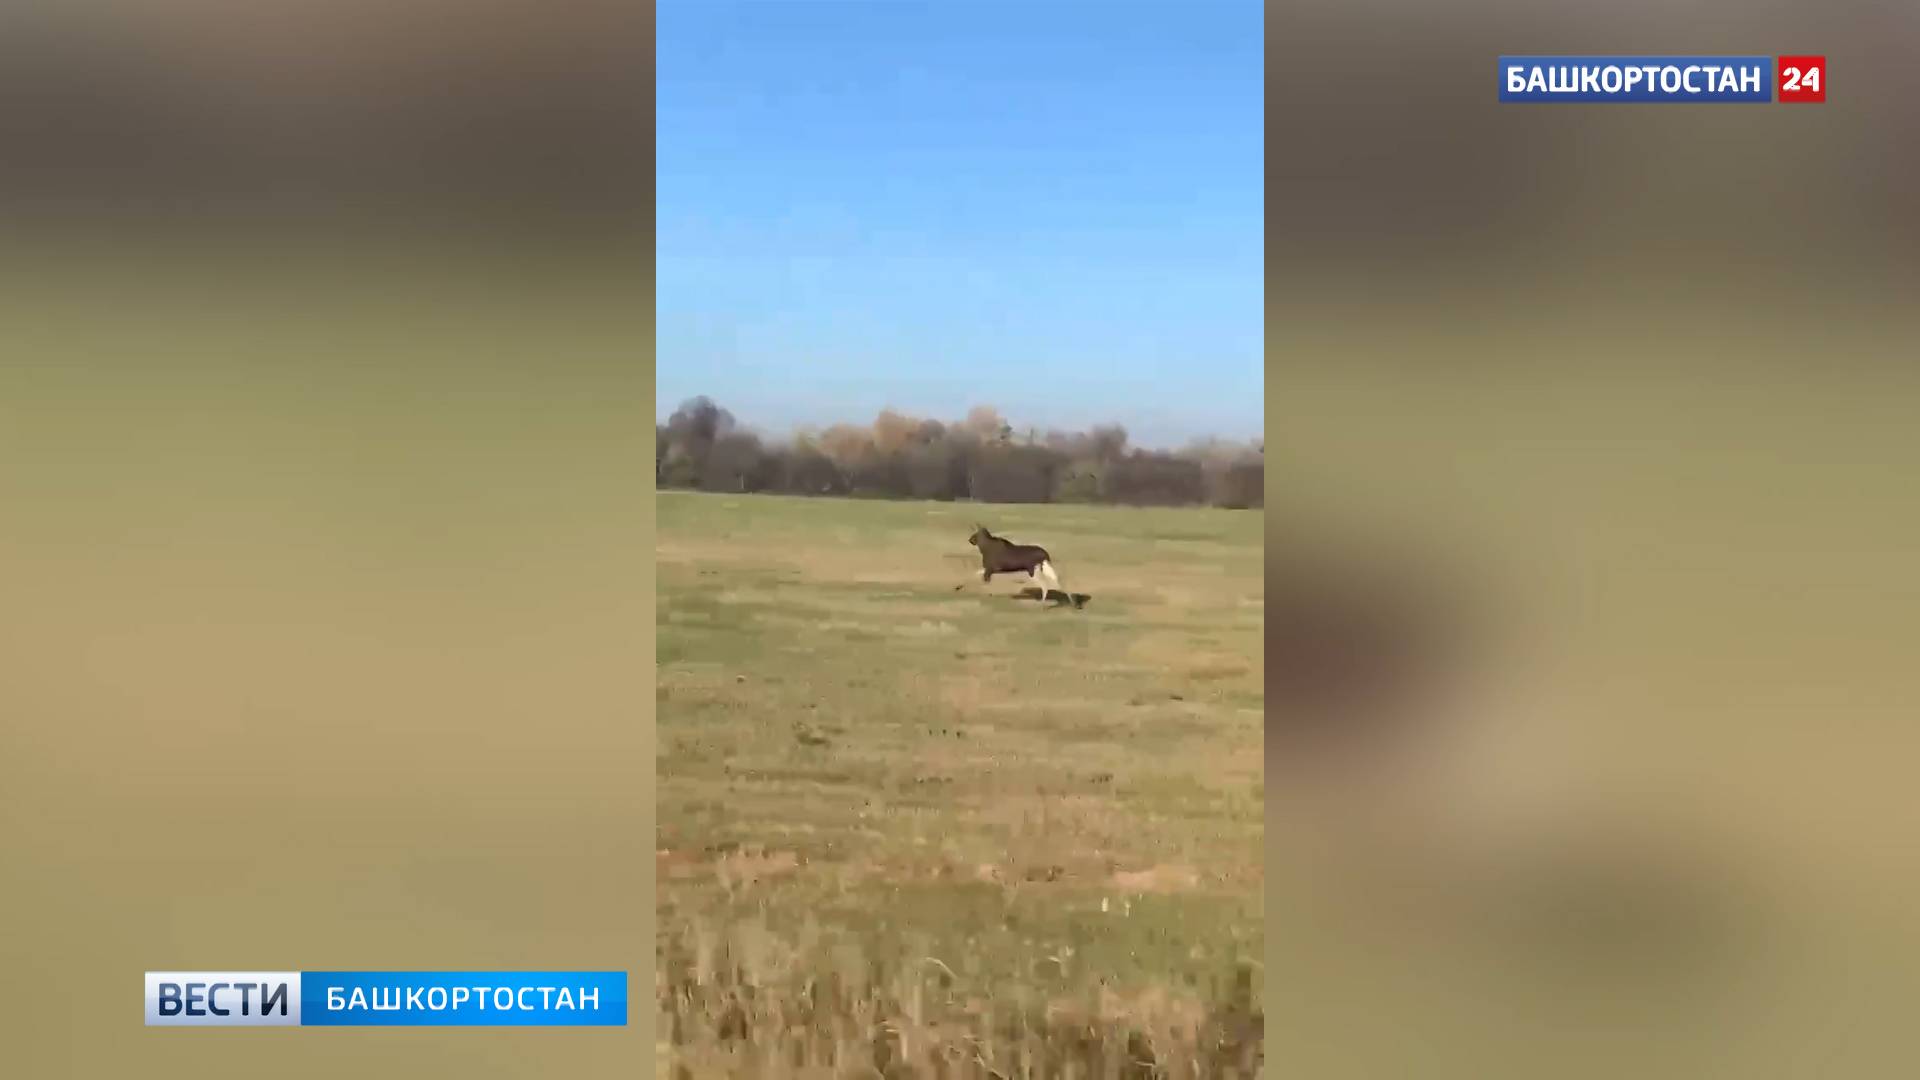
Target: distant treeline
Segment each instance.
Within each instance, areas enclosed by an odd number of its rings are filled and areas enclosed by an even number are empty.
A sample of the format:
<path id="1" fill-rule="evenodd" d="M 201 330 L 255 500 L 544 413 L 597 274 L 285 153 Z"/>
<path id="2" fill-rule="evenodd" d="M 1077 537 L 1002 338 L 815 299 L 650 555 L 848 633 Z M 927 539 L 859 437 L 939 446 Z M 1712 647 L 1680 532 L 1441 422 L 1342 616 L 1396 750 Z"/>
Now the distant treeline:
<path id="1" fill-rule="evenodd" d="M 1263 506 L 1264 444 L 1205 440 L 1177 452 L 1130 448 L 1122 426 L 1097 426 L 1086 432 L 1016 432 L 993 407 L 975 407 L 964 420 L 948 423 L 882 411 L 868 427 L 842 423 L 818 432 L 804 431 L 783 442 L 769 441 L 739 427 L 731 414 L 703 396 L 682 404 L 665 424 L 656 426 L 656 482 L 659 487 L 715 491 L 1020 503 L 1049 502 L 1247 508 Z"/>

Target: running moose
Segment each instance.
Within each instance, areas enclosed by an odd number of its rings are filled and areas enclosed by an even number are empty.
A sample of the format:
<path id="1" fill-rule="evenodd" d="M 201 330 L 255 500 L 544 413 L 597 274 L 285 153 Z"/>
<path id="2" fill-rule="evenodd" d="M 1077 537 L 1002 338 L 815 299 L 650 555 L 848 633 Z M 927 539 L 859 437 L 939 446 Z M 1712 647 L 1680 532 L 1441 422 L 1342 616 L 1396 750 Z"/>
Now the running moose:
<path id="1" fill-rule="evenodd" d="M 1072 594 L 1063 589 L 1046 550 L 1038 545 L 1018 544 L 992 534 L 983 526 L 977 525 L 968 542 L 979 549 L 982 563 L 980 578 L 983 583 L 990 582 L 994 574 L 1025 573 L 1030 578 L 1038 578 L 1041 586 L 1041 600 L 1045 601 L 1054 592 L 1063 593 L 1072 601 Z M 966 586 L 964 582 L 956 591 Z"/>

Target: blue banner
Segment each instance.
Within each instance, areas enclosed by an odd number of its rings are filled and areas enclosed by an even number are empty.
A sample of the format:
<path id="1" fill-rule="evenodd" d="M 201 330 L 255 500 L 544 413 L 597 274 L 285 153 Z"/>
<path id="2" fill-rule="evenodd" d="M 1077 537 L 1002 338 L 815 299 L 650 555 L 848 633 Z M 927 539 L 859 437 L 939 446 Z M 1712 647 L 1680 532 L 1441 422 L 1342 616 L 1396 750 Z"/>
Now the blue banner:
<path id="1" fill-rule="evenodd" d="M 300 1026 L 624 1026 L 627 1022 L 627 974 L 622 971 L 504 971 L 414 972 L 310 971 L 300 973 Z"/>
<path id="2" fill-rule="evenodd" d="M 1511 103 L 1766 103 L 1773 101 L 1774 67 L 1772 56 L 1516 56 L 1498 57 L 1499 101 Z"/>

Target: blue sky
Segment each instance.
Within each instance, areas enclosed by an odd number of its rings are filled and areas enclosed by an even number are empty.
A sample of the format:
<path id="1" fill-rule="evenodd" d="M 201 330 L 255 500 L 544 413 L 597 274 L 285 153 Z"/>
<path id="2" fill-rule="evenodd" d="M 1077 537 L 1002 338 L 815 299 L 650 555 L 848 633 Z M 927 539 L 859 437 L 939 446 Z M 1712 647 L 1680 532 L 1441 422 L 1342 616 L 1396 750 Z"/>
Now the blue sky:
<path id="1" fill-rule="evenodd" d="M 780 435 L 798 425 L 869 421 L 882 406 L 948 420 L 990 403 L 1022 429 L 1123 422 L 1139 443 L 1172 445 L 1203 434 L 1245 438 L 1261 431 L 1263 390 L 1263 7 L 1253 0 L 660 0 L 657 10 L 657 400 L 661 417 L 692 395 L 708 394 L 749 426 Z"/>

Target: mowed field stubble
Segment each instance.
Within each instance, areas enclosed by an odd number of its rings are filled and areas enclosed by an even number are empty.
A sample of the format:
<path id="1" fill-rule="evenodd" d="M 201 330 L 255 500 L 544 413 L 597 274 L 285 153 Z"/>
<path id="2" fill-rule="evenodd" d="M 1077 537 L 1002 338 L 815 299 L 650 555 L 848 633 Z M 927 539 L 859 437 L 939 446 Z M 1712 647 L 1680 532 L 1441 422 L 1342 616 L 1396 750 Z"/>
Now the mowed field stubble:
<path id="1" fill-rule="evenodd" d="M 657 498 L 657 898 L 661 1069 L 703 1075 L 1257 1075 L 1263 990 L 1262 517 L 1258 511 L 990 505 L 662 493 Z M 1081 606 L 1038 603 L 1024 574 L 980 584 L 978 554 L 966 541 L 976 522 L 1014 541 L 1044 545 Z"/>

